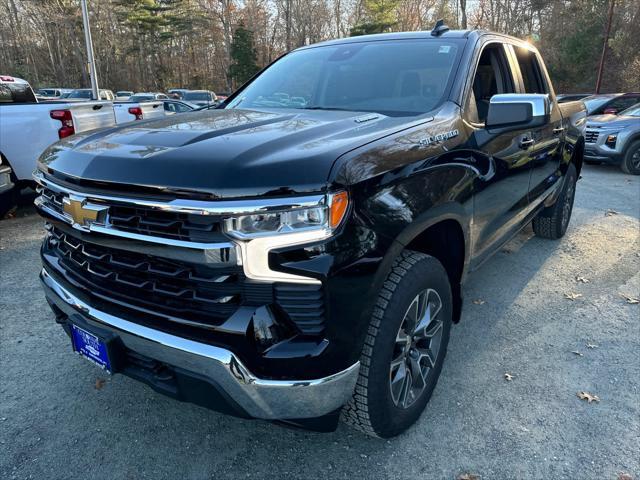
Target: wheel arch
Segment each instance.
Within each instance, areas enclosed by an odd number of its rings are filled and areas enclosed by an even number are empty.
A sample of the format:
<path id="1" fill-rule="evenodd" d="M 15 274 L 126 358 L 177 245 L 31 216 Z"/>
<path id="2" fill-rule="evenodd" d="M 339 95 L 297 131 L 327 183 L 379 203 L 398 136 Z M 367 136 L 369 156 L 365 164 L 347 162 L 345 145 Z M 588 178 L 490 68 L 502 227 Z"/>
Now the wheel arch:
<path id="1" fill-rule="evenodd" d="M 466 276 L 469 263 L 469 227 L 470 219 L 461 204 L 449 203 L 435 207 L 406 227 L 396 238 L 392 246 L 386 254 L 379 272 L 376 284 L 386 278 L 396 258 L 406 249 L 412 250 L 427 254 L 436 258 L 442 263 L 449 277 L 454 301 L 454 322 L 458 322 L 461 316 L 462 302 L 462 295 L 461 288 Z"/>
<path id="2" fill-rule="evenodd" d="M 576 169 L 578 178 L 580 177 L 581 170 L 584 162 L 584 154 L 585 142 L 584 137 L 581 136 L 576 143 L 570 161 L 575 164 Z"/>

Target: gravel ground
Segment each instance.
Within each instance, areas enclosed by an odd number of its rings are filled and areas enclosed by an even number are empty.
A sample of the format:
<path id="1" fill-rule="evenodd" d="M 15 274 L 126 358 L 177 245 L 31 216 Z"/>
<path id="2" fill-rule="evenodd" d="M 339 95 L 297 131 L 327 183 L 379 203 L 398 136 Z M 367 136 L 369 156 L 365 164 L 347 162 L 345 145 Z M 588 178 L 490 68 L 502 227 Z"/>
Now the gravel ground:
<path id="1" fill-rule="evenodd" d="M 389 441 L 364 437 L 342 424 L 335 433 L 323 434 L 288 429 L 264 422 L 240 420 L 163 397 L 147 387 L 123 376 L 107 378 L 95 367 L 72 354 L 68 338 L 54 322 L 38 283 L 38 246 L 43 235 L 40 221 L 31 208 L 22 207 L 15 218 L 0 223 L 0 478 L 5 479 L 280 478 L 400 478 L 453 479 L 468 472 L 484 479 L 617 479 L 622 472 L 637 480 L 640 473 L 640 306 L 627 303 L 621 295 L 640 297 L 640 177 L 625 176 L 616 168 L 586 166 L 579 184 L 573 218 L 567 236 L 559 242 L 536 239 L 528 228 L 471 277 L 465 288 L 466 303 L 462 323 L 453 328 L 448 355 L 437 390 L 420 421 L 405 434 Z M 576 396 L 580 390 L 596 394 L 601 400 L 590 404 Z M 588 279 L 588 283 L 576 282 L 576 275 Z M 582 294 L 572 301 L 565 294 Z M 505 372 L 514 376 L 507 382 Z"/>

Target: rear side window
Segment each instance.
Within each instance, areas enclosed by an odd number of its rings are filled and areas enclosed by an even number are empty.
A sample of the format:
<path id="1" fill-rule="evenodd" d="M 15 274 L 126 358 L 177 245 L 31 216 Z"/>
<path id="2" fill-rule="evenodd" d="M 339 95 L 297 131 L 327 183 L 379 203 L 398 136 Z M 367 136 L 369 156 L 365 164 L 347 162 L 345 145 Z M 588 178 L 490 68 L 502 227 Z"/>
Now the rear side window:
<path id="1" fill-rule="evenodd" d="M 33 92 L 29 85 L 21 83 L 2 83 L 0 86 L 0 103 L 38 103 Z"/>
<path id="2" fill-rule="evenodd" d="M 524 85 L 525 93 L 540 94 L 548 94 L 549 92 L 542 74 L 542 70 L 537 57 L 535 53 L 525 48 L 519 47 L 514 47 L 514 49 L 521 73 Z"/>

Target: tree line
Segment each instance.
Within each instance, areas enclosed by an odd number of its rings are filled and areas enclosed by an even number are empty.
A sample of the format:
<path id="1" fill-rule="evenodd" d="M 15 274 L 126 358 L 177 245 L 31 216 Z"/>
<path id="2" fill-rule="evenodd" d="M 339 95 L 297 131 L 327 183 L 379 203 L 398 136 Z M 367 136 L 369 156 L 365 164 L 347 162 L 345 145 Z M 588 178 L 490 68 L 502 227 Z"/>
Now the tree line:
<path id="1" fill-rule="evenodd" d="M 610 38 L 606 46 L 607 57 L 601 91 L 640 91 L 640 1 L 636 0 L 89 0 L 90 18 L 99 83 L 104 88 L 141 91 L 164 90 L 172 87 L 205 88 L 220 92 L 232 91 L 265 66 L 291 49 L 331 38 L 391 31 L 430 30 L 440 17 L 452 28 L 484 28 L 527 39 L 541 50 L 558 92 L 590 92 L 594 89 L 598 64 L 603 48 L 609 1 L 615 1 Z M 0 73 L 26 78 L 35 86 L 88 87 L 89 83 L 79 0 L 0 0 Z"/>

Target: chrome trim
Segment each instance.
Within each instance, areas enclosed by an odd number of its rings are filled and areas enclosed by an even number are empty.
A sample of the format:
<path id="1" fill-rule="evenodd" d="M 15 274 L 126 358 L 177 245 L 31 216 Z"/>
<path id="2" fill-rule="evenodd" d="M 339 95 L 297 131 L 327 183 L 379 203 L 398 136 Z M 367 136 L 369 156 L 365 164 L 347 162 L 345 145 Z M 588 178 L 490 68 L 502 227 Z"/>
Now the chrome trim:
<path id="1" fill-rule="evenodd" d="M 255 280 L 270 281 L 286 281 L 309 284 L 321 284 L 320 280 L 310 277 L 303 276 L 272 270 L 269 265 L 269 254 L 271 250 L 281 247 L 298 246 L 323 240 L 329 238 L 332 234 L 331 229 L 315 229 L 285 234 L 281 234 L 254 238 L 246 241 L 242 241 L 237 244 L 241 252 L 244 272 L 247 277 Z"/>
<path id="2" fill-rule="evenodd" d="M 532 109 L 532 114 L 534 117 L 539 116 L 549 116 L 551 105 L 548 94 L 495 94 L 490 99 L 490 104 L 515 103 L 526 103 L 531 105 Z"/>
<path id="3" fill-rule="evenodd" d="M 209 215 L 238 215 L 255 214 L 312 207 L 324 204 L 325 195 L 314 195 L 299 197 L 268 198 L 257 200 L 229 200 L 225 201 L 215 200 L 207 201 L 183 199 L 176 199 L 164 202 L 160 201 L 154 201 L 140 198 L 124 197 L 81 192 L 53 183 L 46 179 L 41 171 L 37 170 L 33 174 L 34 180 L 40 185 L 56 192 L 80 196 L 92 200 L 111 202 L 116 204 L 141 206 L 170 212 L 190 214 Z"/>
<path id="4" fill-rule="evenodd" d="M 329 238 L 333 232 L 329 228 L 310 229 L 304 231 L 251 238 L 233 234 L 227 234 L 235 237 L 235 241 L 216 243 L 202 243 L 141 234 L 117 229 L 108 223 L 108 214 L 106 222 L 79 224 L 69 215 L 51 208 L 45 198 L 42 194 L 33 203 L 46 214 L 71 226 L 75 229 L 87 233 L 97 233 L 137 241 L 205 251 L 209 263 L 216 258 L 222 261 L 222 252 L 228 248 L 230 254 L 227 263 L 242 265 L 247 278 L 260 281 L 286 281 L 310 284 L 321 284 L 320 280 L 310 277 L 280 272 L 271 269 L 269 265 L 269 253 L 272 249 L 288 246 L 296 246 L 319 241 Z M 36 170 L 32 176 L 39 185 L 52 191 L 88 201 L 92 200 L 114 204 L 141 206 L 172 212 L 208 215 L 217 215 L 232 214 L 237 215 L 250 214 L 315 207 L 326 204 L 326 195 L 318 195 L 290 198 L 209 202 L 178 199 L 166 202 L 158 202 L 139 199 L 78 192 L 49 181 L 44 176 L 43 172 Z"/>
<path id="5" fill-rule="evenodd" d="M 43 267 L 40 275 L 47 297 L 68 315 L 80 314 L 89 324 L 114 332 L 129 349 L 154 359 L 201 375 L 219 386 L 242 408 L 252 417 L 271 420 L 313 418 L 332 412 L 345 404 L 351 396 L 357 380 L 360 365 L 358 361 L 346 369 L 330 376 L 311 380 L 278 380 L 262 379 L 251 373 L 237 356 L 227 349 L 197 342 L 155 330 L 99 310 L 86 303 L 63 287 Z"/>

